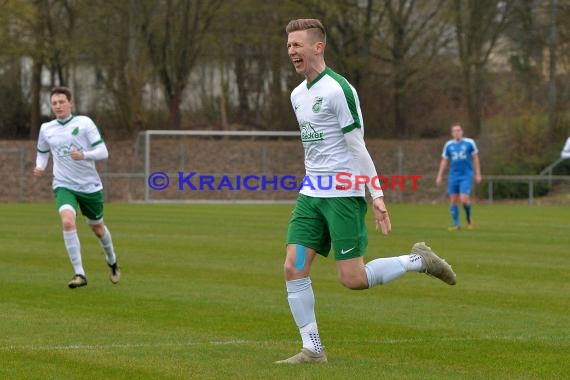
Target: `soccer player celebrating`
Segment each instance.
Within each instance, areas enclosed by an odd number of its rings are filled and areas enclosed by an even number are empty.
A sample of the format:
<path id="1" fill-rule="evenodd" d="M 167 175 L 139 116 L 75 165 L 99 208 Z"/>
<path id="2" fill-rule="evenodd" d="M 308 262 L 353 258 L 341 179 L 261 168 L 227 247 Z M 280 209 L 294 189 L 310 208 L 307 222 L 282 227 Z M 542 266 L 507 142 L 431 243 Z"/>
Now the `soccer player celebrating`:
<path id="1" fill-rule="evenodd" d="M 64 243 L 75 272 L 74 276 L 68 284 L 69 288 L 75 288 L 87 285 L 87 280 L 82 263 L 80 244 L 76 228 L 76 215 L 79 207 L 87 222 L 98 238 L 103 249 L 110 272 L 109 276 L 112 283 L 117 284 L 120 279 L 120 271 L 118 266 L 110 232 L 103 222 L 103 203 L 102 184 L 95 166 L 95 161 L 108 158 L 108 151 L 96 126 L 90 118 L 72 114 L 73 101 L 70 90 L 64 87 L 56 87 L 51 90 L 50 95 L 51 108 L 57 119 L 41 125 L 37 146 L 36 166 L 33 172 L 35 176 L 43 175 L 47 166 L 50 152 L 53 156 L 53 181 L 52 185 L 59 214 L 62 222 Z"/>
<path id="2" fill-rule="evenodd" d="M 440 186 L 442 182 L 443 174 L 450 161 L 450 168 L 448 178 L 448 191 L 450 202 L 450 211 L 453 223 L 448 229 L 452 231 L 460 230 L 458 202 L 461 202 L 465 211 L 466 220 L 468 229 L 473 229 L 473 225 L 471 217 L 471 206 L 470 193 L 472 188 L 473 178 L 473 166 L 475 169 L 475 177 L 476 183 L 481 183 L 481 178 L 480 165 L 477 146 L 473 139 L 463 137 L 463 131 L 460 124 L 454 123 L 451 128 L 452 139 L 446 142 L 444 146 L 442 155 L 436 180 L 436 185 Z"/>
<path id="3" fill-rule="evenodd" d="M 427 273 L 451 285 L 456 284 L 456 276 L 449 265 L 423 243 L 416 243 L 409 254 L 396 257 L 374 259 L 365 265 L 363 258 L 367 245 L 367 230 L 365 224 L 366 204 L 364 186 L 357 187 L 336 183 L 326 189 L 319 186 L 303 186 L 297 199 L 295 208 L 289 224 L 284 269 L 289 306 L 300 333 L 302 341 L 302 350 L 292 357 L 276 362 L 289 364 L 326 362 L 327 358 L 319 335 L 314 308 L 315 299 L 309 275 L 315 255 L 328 256 L 332 244 L 340 283 L 351 289 L 365 289 L 392 281 L 408 271 Z M 324 59 L 326 40 L 325 30 L 321 22 L 315 19 L 299 19 L 290 21 L 286 28 L 288 54 L 297 72 L 305 77 L 304 81 L 292 91 L 291 102 L 301 130 L 301 137 L 305 153 L 306 175 L 312 184 L 318 184 L 321 177 L 334 178 L 337 173 L 347 173 L 366 176 L 371 179 L 377 175 L 375 167 L 364 143 L 362 115 L 356 91 L 345 78 L 326 66 Z M 367 184 L 372 197 L 376 229 L 387 235 L 392 227 L 379 183 L 374 186 Z"/>

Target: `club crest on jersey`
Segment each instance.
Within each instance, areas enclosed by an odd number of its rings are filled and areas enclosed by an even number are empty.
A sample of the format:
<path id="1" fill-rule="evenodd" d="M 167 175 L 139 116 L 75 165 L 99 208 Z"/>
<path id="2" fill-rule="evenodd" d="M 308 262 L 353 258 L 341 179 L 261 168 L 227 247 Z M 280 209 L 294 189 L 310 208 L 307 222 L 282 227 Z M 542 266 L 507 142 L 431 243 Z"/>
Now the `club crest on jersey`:
<path id="1" fill-rule="evenodd" d="M 75 127 L 71 133 L 72 136 L 77 136 L 79 133 L 79 127 Z"/>
<path id="2" fill-rule="evenodd" d="M 84 151 L 81 147 L 76 145 L 72 143 L 72 144 L 67 145 L 63 145 L 56 147 L 55 151 L 59 157 L 65 158 L 69 158 L 70 156 L 71 150 Z"/>
<path id="3" fill-rule="evenodd" d="M 301 138 L 302 142 L 313 142 L 320 141 L 324 140 L 324 132 L 319 132 L 314 129 L 311 125 L 310 123 L 302 123 L 300 124 L 301 132 Z"/>
<path id="4" fill-rule="evenodd" d="M 318 113 L 321 109 L 323 100 L 323 97 L 315 97 L 314 100 L 312 108 L 312 110 L 314 113 Z"/>

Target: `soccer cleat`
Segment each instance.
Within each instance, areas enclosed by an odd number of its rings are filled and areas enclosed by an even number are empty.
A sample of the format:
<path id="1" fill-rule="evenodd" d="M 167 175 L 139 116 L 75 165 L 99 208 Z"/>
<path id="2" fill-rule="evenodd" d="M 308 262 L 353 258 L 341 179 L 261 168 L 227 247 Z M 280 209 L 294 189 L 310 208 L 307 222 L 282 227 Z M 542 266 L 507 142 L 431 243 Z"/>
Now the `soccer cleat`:
<path id="1" fill-rule="evenodd" d="M 86 286 L 88 282 L 85 276 L 80 274 L 75 274 L 71 281 L 68 283 L 68 287 L 72 289 L 84 286 Z"/>
<path id="2" fill-rule="evenodd" d="M 455 225 L 448 227 L 448 231 L 458 231 L 462 228 L 458 225 Z"/>
<path id="3" fill-rule="evenodd" d="M 302 348 L 301 352 L 289 358 L 284 360 L 276 361 L 275 364 L 308 364 L 327 363 L 327 358 L 324 350 L 320 353 L 315 353 L 305 348 Z"/>
<path id="4" fill-rule="evenodd" d="M 121 275 L 120 269 L 118 266 L 117 262 L 113 263 L 115 264 L 108 264 L 110 270 L 109 273 L 109 277 L 110 281 L 114 284 L 116 284 L 120 281 Z"/>
<path id="5" fill-rule="evenodd" d="M 422 257 L 423 262 L 425 266 L 425 270 L 424 273 L 437 278 L 450 285 L 456 285 L 456 275 L 449 264 L 434 253 L 424 242 L 415 243 L 410 254 L 416 254 Z"/>
<path id="6" fill-rule="evenodd" d="M 469 230 L 474 230 L 475 227 L 474 227 L 473 223 L 469 222 L 471 223 L 468 223 L 467 228 Z"/>

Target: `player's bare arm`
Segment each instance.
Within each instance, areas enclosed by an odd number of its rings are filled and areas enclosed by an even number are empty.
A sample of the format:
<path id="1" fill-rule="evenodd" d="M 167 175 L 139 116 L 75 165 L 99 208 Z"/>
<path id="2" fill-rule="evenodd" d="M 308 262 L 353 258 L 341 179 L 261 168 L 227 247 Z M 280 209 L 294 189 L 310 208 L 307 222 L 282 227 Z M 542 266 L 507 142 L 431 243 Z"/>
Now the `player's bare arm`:
<path id="1" fill-rule="evenodd" d="M 447 166 L 448 162 L 449 161 L 445 158 L 442 158 L 440 162 L 438 173 L 436 179 L 436 185 L 439 186 L 442 184 L 443 180 L 443 174 Z"/>
<path id="2" fill-rule="evenodd" d="M 475 154 L 471 157 L 473 158 L 473 162 L 475 169 L 475 180 L 477 184 L 481 183 L 482 179 L 480 167 L 480 162 L 478 154 Z"/>

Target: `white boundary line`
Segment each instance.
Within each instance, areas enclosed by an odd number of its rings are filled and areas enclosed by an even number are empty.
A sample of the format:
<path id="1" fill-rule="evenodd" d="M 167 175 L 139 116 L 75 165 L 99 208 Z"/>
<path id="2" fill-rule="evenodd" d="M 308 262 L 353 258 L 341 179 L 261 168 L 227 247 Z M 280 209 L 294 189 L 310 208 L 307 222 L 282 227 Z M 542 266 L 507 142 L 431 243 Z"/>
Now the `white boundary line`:
<path id="1" fill-rule="evenodd" d="M 119 348 L 120 349 L 155 347 L 181 347 L 190 346 L 213 345 L 240 345 L 254 343 L 253 341 L 239 340 L 232 340 L 228 341 L 193 342 L 165 343 L 158 343 L 120 344 L 102 344 L 98 345 L 84 344 L 58 345 L 12 345 L 0 346 L 0 351 L 26 351 L 55 351 L 88 350 L 102 350 Z"/>
<path id="2" fill-rule="evenodd" d="M 285 344 L 294 344 L 299 342 L 295 341 L 263 341 L 241 340 L 230 340 L 226 341 L 192 342 L 151 343 L 127 344 L 102 344 L 98 345 L 82 344 L 60 345 L 8 345 L 0 346 L 0 351 L 62 351 L 123 349 L 153 347 L 184 347 L 210 345 L 242 345 L 255 344 L 259 345 L 280 343 Z M 334 344 L 359 344 L 368 343 L 390 345 L 444 342 L 466 342 L 489 341 L 516 342 L 529 342 L 538 341 L 559 342 L 563 341 L 570 342 L 570 336 L 553 337 L 545 336 L 493 336 L 471 337 L 457 337 L 427 338 L 388 339 L 368 340 L 350 340 L 330 341 Z"/>

